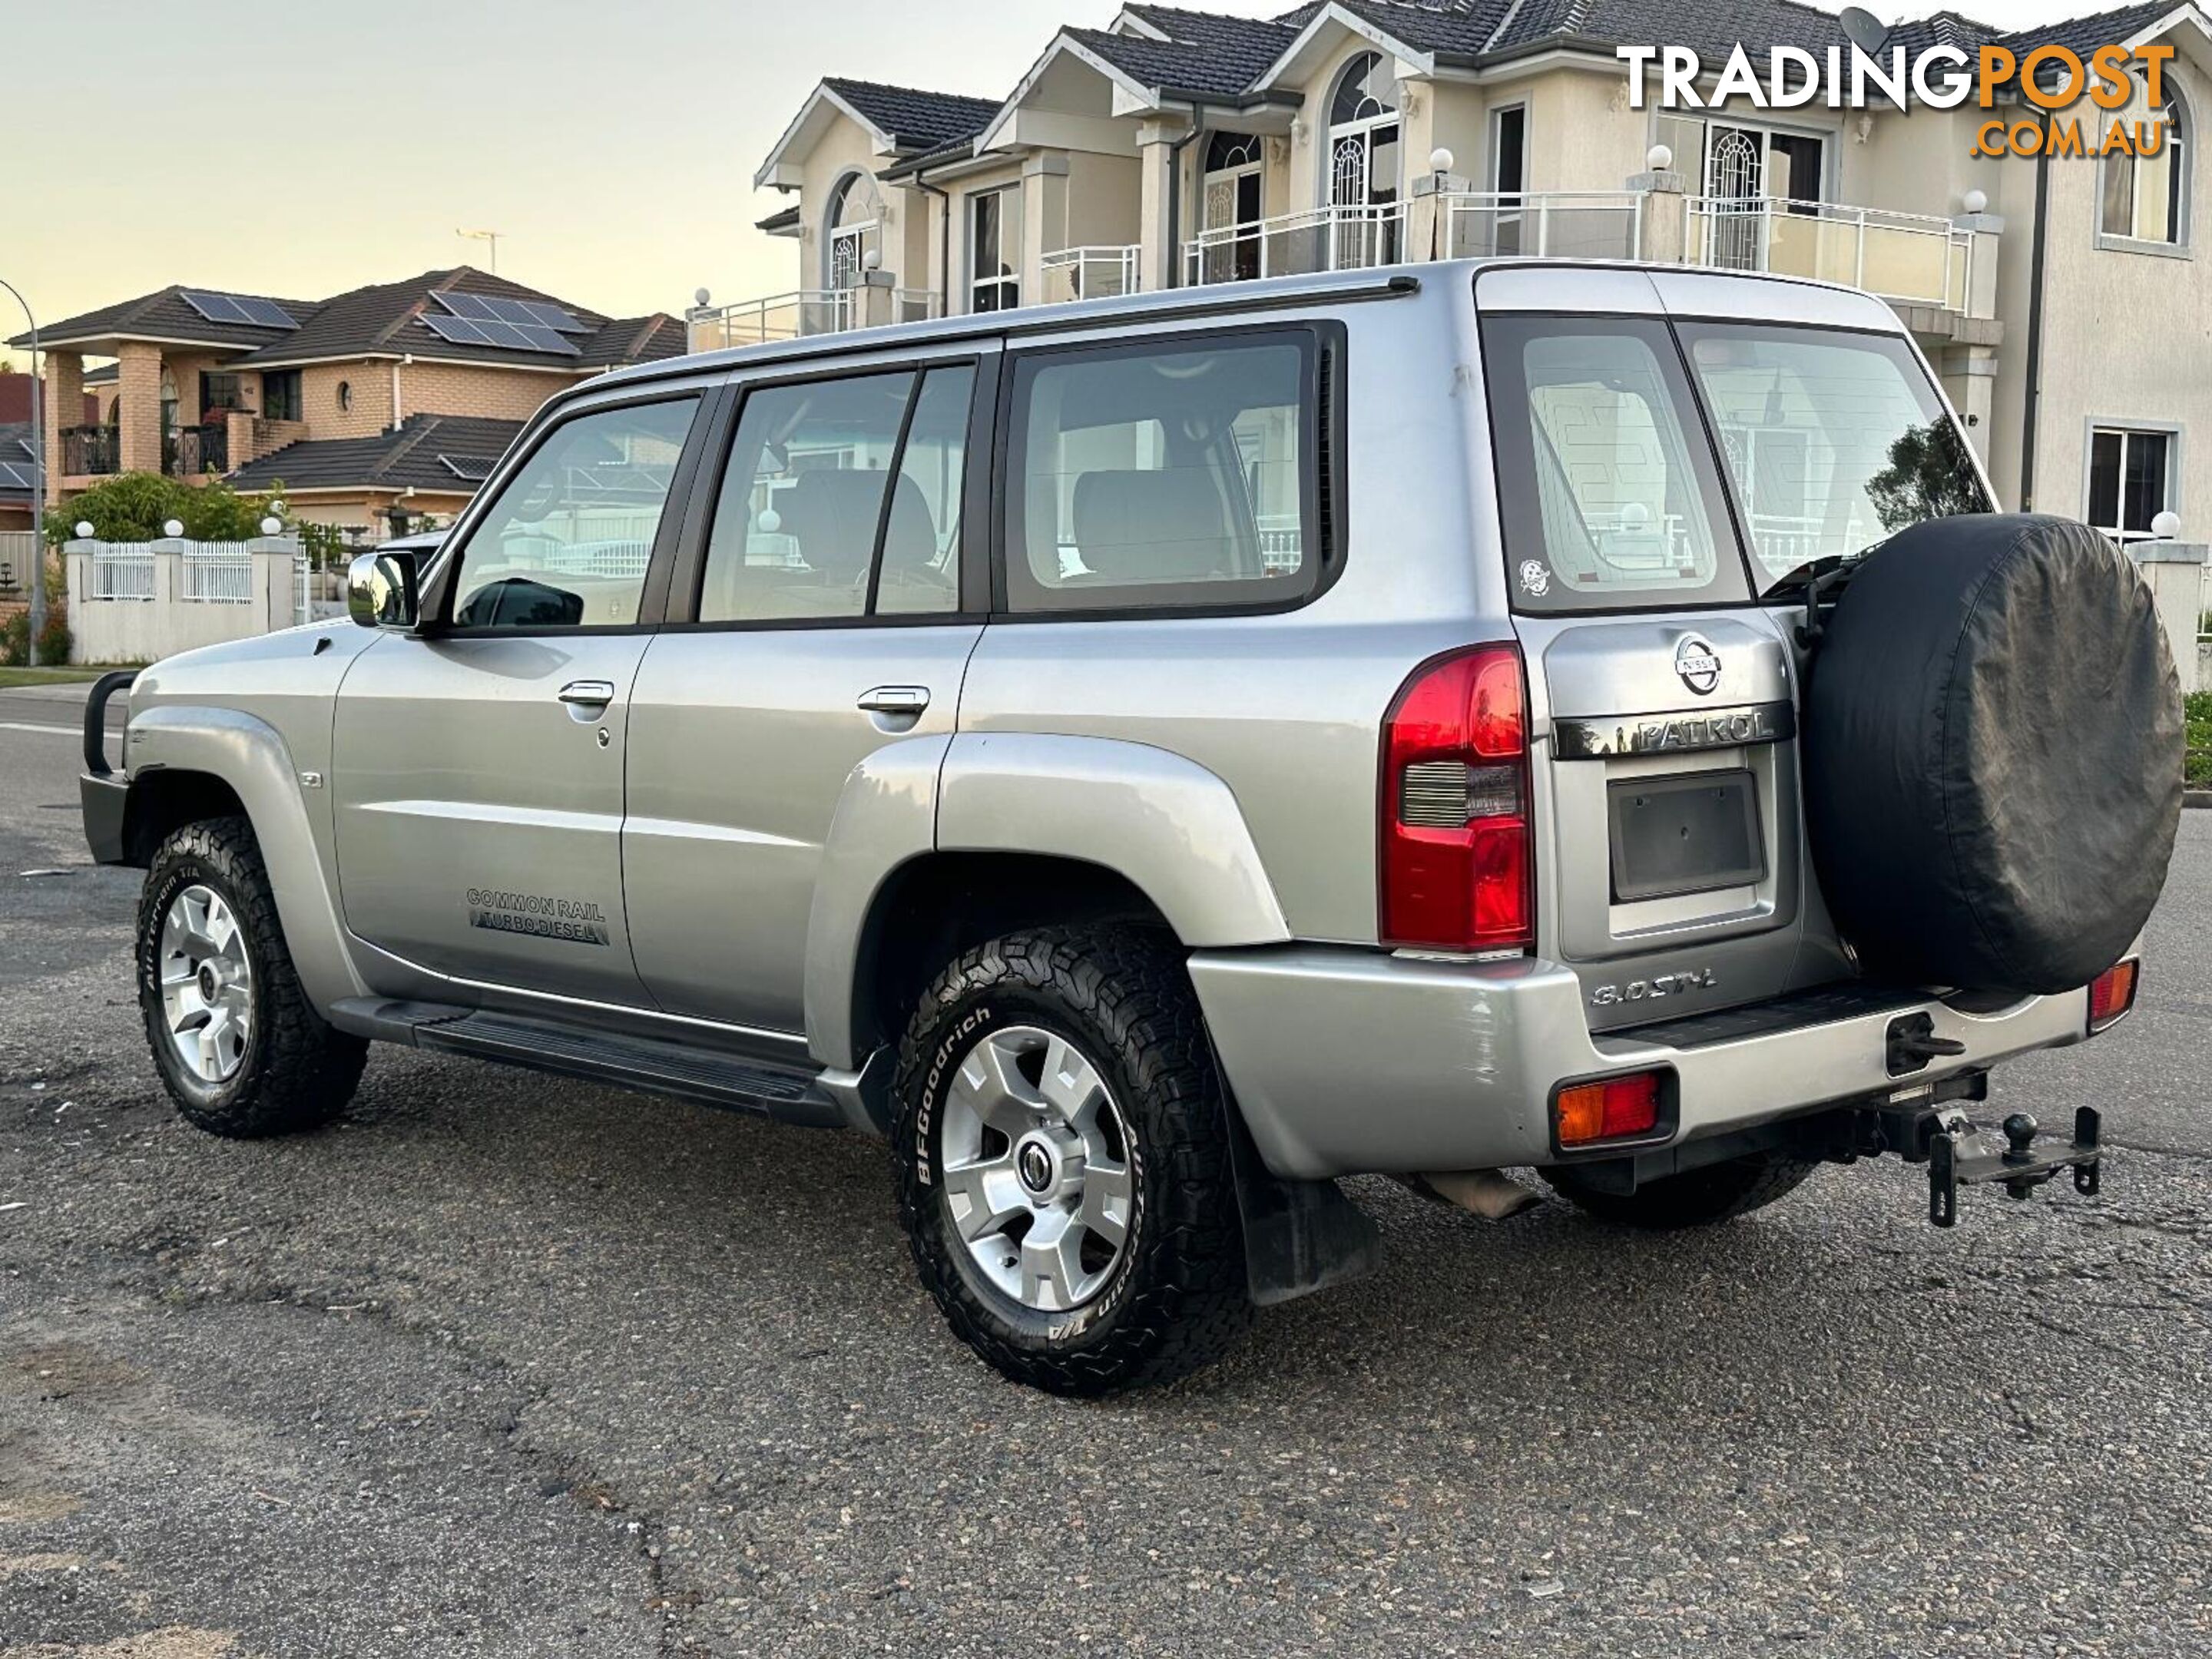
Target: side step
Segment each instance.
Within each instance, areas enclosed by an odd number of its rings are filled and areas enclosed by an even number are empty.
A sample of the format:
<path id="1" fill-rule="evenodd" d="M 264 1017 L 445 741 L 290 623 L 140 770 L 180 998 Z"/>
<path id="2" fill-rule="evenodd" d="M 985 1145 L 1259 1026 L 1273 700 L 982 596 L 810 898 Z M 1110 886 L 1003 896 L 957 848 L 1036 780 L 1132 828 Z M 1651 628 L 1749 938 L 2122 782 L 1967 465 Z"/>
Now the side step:
<path id="1" fill-rule="evenodd" d="M 819 1127 L 847 1127 L 852 1120 L 812 1070 L 653 1039 L 609 1033 L 507 1014 L 369 998 L 347 1000 L 331 1008 L 331 1024 L 365 1035 L 714 1106 L 765 1115 L 779 1121 Z"/>

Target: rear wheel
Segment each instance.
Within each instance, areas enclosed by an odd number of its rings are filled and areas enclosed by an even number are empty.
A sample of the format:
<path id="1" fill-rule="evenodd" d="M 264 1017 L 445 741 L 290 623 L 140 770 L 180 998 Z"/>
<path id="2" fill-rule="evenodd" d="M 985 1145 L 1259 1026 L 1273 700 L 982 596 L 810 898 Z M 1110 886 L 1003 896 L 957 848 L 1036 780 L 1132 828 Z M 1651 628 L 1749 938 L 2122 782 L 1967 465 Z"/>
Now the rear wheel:
<path id="1" fill-rule="evenodd" d="M 1671 1176 L 1640 1183 L 1633 1194 L 1625 1195 L 1601 1191 L 1578 1179 L 1571 1165 L 1540 1172 L 1554 1190 L 1588 1213 L 1613 1224 L 1656 1231 L 1681 1229 L 1723 1222 L 1764 1207 L 1790 1193 L 1819 1167 L 1817 1163 L 1777 1152 L 1764 1152 L 1722 1162 Z"/>
<path id="2" fill-rule="evenodd" d="M 972 951 L 949 965 L 926 993 L 902 1045 L 894 1154 L 902 1222 L 920 1274 L 957 1334 L 1007 1377 L 1060 1394 L 1091 1395 L 1178 1377 L 1217 1358 L 1250 1320 L 1243 1248 L 1221 1095 L 1197 1004 L 1171 940 L 1146 929 L 1102 927 L 1017 933 Z"/>
<path id="3" fill-rule="evenodd" d="M 199 1127 L 229 1137 L 252 1138 L 312 1128 L 336 1115 L 353 1094 L 366 1060 L 367 1042 L 334 1030 L 320 1018 L 297 981 L 283 936 L 265 868 L 247 820 L 232 817 L 187 824 L 165 839 L 152 860 L 139 909 L 137 957 L 139 1000 L 156 1068 L 181 1115 Z"/>

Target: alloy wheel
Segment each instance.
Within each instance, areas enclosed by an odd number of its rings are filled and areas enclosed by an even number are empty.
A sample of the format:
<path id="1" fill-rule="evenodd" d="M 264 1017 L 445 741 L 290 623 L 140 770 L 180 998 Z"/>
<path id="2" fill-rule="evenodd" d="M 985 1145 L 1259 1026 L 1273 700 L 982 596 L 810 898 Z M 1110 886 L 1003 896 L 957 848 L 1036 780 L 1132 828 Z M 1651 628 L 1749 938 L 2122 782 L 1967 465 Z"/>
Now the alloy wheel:
<path id="1" fill-rule="evenodd" d="M 204 884 L 190 884 L 171 900 L 161 927 L 159 969 L 164 1017 L 174 1053 L 187 1073 L 210 1085 L 226 1082 L 242 1065 L 251 1041 L 253 1013 L 252 971 L 242 930 L 224 897 Z"/>

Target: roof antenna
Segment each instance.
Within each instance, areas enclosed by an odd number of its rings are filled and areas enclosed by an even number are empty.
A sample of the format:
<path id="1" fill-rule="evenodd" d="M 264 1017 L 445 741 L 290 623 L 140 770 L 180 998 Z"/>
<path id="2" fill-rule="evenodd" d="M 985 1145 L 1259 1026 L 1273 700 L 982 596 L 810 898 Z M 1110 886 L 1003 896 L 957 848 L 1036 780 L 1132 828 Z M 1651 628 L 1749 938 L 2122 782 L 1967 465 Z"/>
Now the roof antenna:
<path id="1" fill-rule="evenodd" d="M 457 228 L 455 234 L 464 239 L 483 241 L 489 245 L 490 274 L 497 275 L 497 247 L 501 234 L 489 229 L 473 230 Z"/>

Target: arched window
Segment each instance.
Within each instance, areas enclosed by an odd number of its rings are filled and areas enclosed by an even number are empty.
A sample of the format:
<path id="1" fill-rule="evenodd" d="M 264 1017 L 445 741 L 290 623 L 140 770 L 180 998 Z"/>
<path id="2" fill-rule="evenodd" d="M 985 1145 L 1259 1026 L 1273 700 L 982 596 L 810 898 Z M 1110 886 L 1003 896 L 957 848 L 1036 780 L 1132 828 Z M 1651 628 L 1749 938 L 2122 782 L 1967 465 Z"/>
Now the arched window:
<path id="1" fill-rule="evenodd" d="M 1329 121 L 1324 160 L 1323 200 L 1334 209 L 1333 246 L 1326 251 L 1331 268 L 1354 268 L 1391 261 L 1398 258 L 1401 130 L 1395 64 L 1382 53 L 1366 51 L 1350 59 L 1338 74 L 1328 100 Z"/>
<path id="2" fill-rule="evenodd" d="M 1262 210 L 1263 140 L 1255 134 L 1215 131 L 1206 144 L 1200 201 L 1201 234 L 1196 245 L 1197 281 L 1253 280 L 1262 274 L 1261 239 L 1258 226 Z"/>
<path id="3" fill-rule="evenodd" d="M 2135 156 L 2107 155 L 2103 162 L 2100 228 L 2106 236 L 2179 246 L 2188 240 L 2191 129 L 2188 110 L 2169 73 L 2166 82 L 2169 101 L 2158 115 L 2163 136 L 2156 153 Z"/>
<path id="4" fill-rule="evenodd" d="M 868 253 L 880 253 L 883 204 L 872 175 L 857 168 L 841 176 L 832 187 L 824 214 L 823 246 L 823 288 L 834 291 L 851 287 L 868 266 Z"/>

